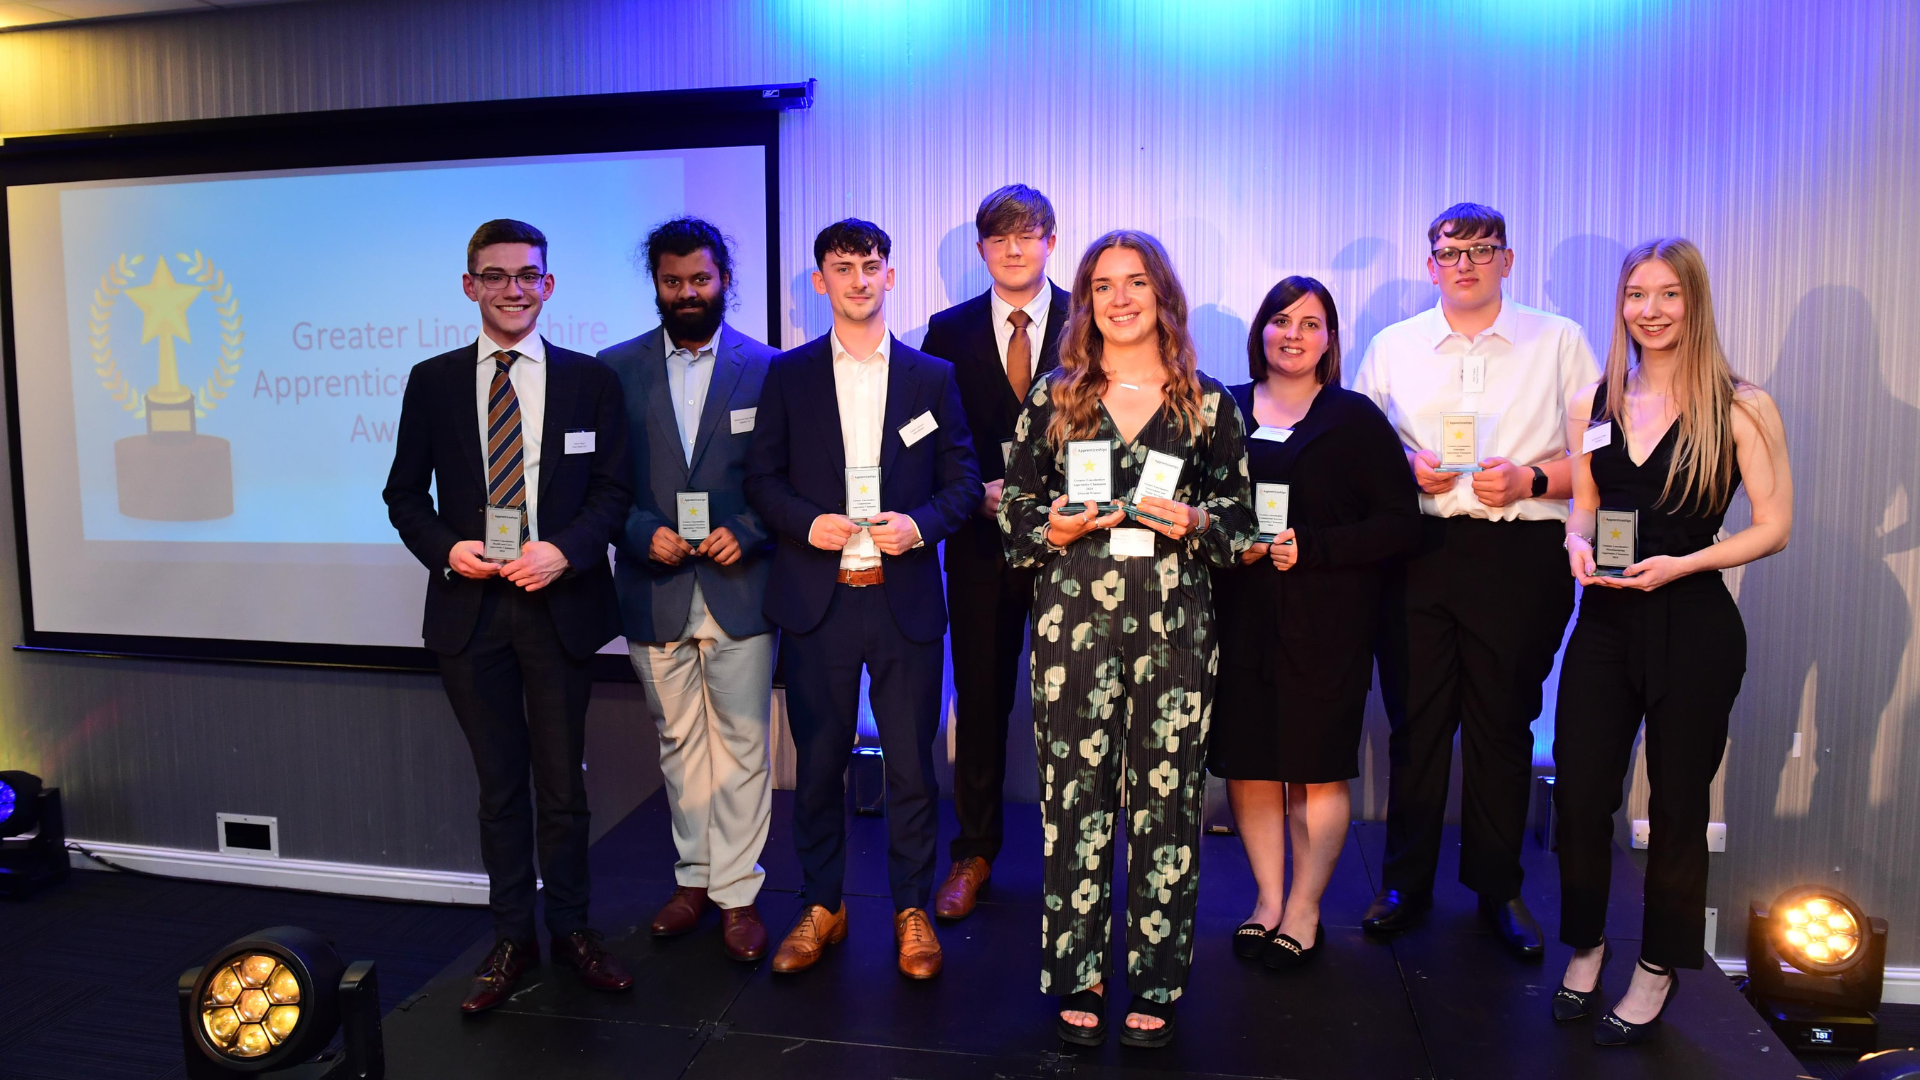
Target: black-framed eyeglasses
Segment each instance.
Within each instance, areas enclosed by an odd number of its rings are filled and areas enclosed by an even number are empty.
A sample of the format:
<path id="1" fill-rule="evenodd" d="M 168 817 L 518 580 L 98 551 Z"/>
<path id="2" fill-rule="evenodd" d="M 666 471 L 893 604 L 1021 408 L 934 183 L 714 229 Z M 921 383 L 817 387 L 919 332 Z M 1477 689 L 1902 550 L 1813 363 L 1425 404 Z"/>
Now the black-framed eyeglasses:
<path id="1" fill-rule="evenodd" d="M 1437 264 L 1444 266 L 1457 265 L 1462 255 L 1466 255 L 1471 263 L 1477 265 L 1485 265 L 1491 263 L 1498 252 L 1506 250 L 1506 245 L 1490 245 L 1482 244 L 1463 249 L 1450 247 L 1433 249 L 1430 253 Z"/>
<path id="2" fill-rule="evenodd" d="M 516 274 L 509 274 L 503 271 L 492 270 L 473 275 L 488 291 L 498 291 L 505 288 L 510 279 L 517 280 L 522 287 L 529 290 L 536 290 L 541 286 L 546 275 L 544 271 L 526 271 Z"/>

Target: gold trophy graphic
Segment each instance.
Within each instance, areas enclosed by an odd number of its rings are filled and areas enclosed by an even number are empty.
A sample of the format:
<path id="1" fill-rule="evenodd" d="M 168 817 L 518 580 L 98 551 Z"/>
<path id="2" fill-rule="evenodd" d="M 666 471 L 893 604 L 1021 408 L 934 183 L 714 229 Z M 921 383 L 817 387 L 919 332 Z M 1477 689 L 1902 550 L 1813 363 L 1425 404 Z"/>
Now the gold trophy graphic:
<path id="1" fill-rule="evenodd" d="M 223 273 L 196 251 L 192 257 L 176 255 L 186 281 L 177 280 L 165 255 L 156 259 L 150 279 L 143 285 L 130 285 L 144 256 L 123 256 L 104 274 L 95 293 L 90 325 L 96 370 L 113 399 L 127 411 L 146 420 L 146 433 L 116 440 L 114 449 L 119 511 L 129 517 L 162 521 L 202 521 L 227 517 L 233 513 L 232 461 L 229 440 L 199 432 L 197 423 L 225 397 L 238 372 L 242 334 L 238 309 Z M 142 316 L 141 345 L 157 341 L 157 382 L 143 393 L 119 369 L 112 356 L 108 330 L 116 295 L 130 299 Z M 188 311 L 204 292 L 223 330 L 215 371 L 197 393 L 180 381 L 175 342 L 193 343 Z"/>

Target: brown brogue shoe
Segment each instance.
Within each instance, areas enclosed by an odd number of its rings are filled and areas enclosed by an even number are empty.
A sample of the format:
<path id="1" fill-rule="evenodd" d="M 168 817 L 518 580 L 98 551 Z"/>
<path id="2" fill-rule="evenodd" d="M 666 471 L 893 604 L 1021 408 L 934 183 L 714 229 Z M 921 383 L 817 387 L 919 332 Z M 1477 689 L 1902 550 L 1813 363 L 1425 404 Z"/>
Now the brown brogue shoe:
<path id="1" fill-rule="evenodd" d="M 953 862 L 947 877 L 935 894 L 934 914 L 941 919 L 956 920 L 966 917 L 975 907 L 979 891 L 990 877 L 991 869 L 987 859 L 975 856 Z"/>
<path id="2" fill-rule="evenodd" d="M 588 929 L 574 932 L 553 942 L 553 957 L 555 961 L 572 968 L 578 973 L 583 983 L 592 989 L 608 991 L 623 991 L 632 987 L 634 980 L 619 959 L 606 949 L 598 932 Z"/>
<path id="3" fill-rule="evenodd" d="M 768 943 L 768 935 L 755 905 L 750 904 L 722 911 L 723 941 L 727 955 L 732 959 L 744 962 L 756 961 L 764 956 Z"/>
<path id="4" fill-rule="evenodd" d="M 471 1015 L 491 1010 L 509 997 L 525 971 L 538 962 L 538 947 L 536 942 L 518 942 L 501 938 L 476 970 L 476 977 L 468 995 L 460 1006 L 462 1012 Z"/>
<path id="5" fill-rule="evenodd" d="M 910 908 L 896 914 L 895 925 L 899 969 L 902 974 L 915 979 L 929 979 L 939 974 L 942 967 L 942 952 L 932 924 L 925 911 L 919 908 Z"/>
<path id="6" fill-rule="evenodd" d="M 797 973 L 813 966 L 823 954 L 826 946 L 843 942 L 847 934 L 847 915 L 844 901 L 837 912 L 829 912 L 823 905 L 809 905 L 779 947 L 771 964 L 772 971 L 785 974 Z"/>
<path id="7" fill-rule="evenodd" d="M 697 926 L 704 911 L 711 903 L 706 889 L 702 887 L 682 887 L 675 888 L 671 896 L 655 915 L 650 926 L 651 933 L 655 936 L 663 937 L 683 935 Z"/>

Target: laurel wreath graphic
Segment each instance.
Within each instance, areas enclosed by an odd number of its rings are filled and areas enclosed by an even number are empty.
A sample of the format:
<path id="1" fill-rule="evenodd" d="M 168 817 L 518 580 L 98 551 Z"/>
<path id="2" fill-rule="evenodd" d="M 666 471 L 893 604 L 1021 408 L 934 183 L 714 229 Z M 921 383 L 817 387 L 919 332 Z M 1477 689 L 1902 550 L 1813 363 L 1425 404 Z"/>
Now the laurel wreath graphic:
<path id="1" fill-rule="evenodd" d="M 144 417 L 144 397 L 118 367 L 112 355 L 109 330 L 111 312 L 117 297 L 132 280 L 132 268 L 144 261 L 144 256 L 136 255 L 130 258 L 124 254 L 104 273 L 94 292 L 89 321 L 90 341 L 96 372 L 114 401 L 137 418 Z"/>
<path id="2" fill-rule="evenodd" d="M 203 418 L 218 406 L 235 384 L 243 352 L 244 331 L 238 305 L 223 272 L 197 249 L 191 256 L 176 253 L 183 274 L 205 288 L 220 321 L 222 342 L 213 372 L 196 393 L 196 417 Z M 94 292 L 89 322 L 90 339 L 96 371 L 113 400 L 136 418 L 145 417 L 145 395 L 122 373 L 112 355 L 108 323 L 117 297 L 132 282 L 133 268 L 144 262 L 144 255 L 122 255 L 106 270 Z"/>

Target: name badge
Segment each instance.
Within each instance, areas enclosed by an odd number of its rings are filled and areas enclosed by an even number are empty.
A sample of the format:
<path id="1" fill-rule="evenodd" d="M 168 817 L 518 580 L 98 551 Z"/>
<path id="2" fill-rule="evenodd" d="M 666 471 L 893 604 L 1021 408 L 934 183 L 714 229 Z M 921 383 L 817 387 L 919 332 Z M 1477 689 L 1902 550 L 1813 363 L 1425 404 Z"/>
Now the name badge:
<path id="1" fill-rule="evenodd" d="M 508 562 L 519 558 L 522 552 L 521 541 L 525 512 L 523 507 L 505 507 L 488 505 L 485 514 L 484 558 L 490 561 Z"/>
<path id="2" fill-rule="evenodd" d="M 1155 548 L 1153 531 L 1142 528 L 1115 528 L 1110 531 L 1109 546 L 1110 554 L 1117 559 L 1124 559 L 1130 557 L 1153 557 Z"/>
<path id="3" fill-rule="evenodd" d="M 1254 504 L 1259 534 L 1257 538 L 1258 542 L 1271 543 L 1276 536 L 1287 529 L 1290 489 L 1290 485 L 1279 483 L 1256 483 Z"/>
<path id="4" fill-rule="evenodd" d="M 1480 393 L 1485 391 L 1486 368 L 1484 355 L 1464 355 L 1462 359 L 1462 392 L 1467 393 Z"/>
<path id="5" fill-rule="evenodd" d="M 1622 577 L 1625 569 L 1637 561 L 1636 556 L 1637 510 L 1622 511 L 1601 509 L 1596 516 L 1598 524 L 1594 549 L 1597 576 Z"/>
<path id="6" fill-rule="evenodd" d="M 1588 427 L 1582 437 L 1582 454 L 1589 454 L 1610 444 L 1612 440 L 1613 427 L 1612 422 L 1608 421 Z"/>
<path id="7" fill-rule="evenodd" d="M 1183 459 L 1155 451 L 1150 450 L 1131 501 L 1137 505 L 1145 496 L 1170 500 L 1174 498 L 1180 474 L 1184 464 Z"/>
<path id="8" fill-rule="evenodd" d="M 1437 471 L 1450 472 L 1479 472 L 1476 431 L 1476 415 L 1471 413 L 1457 414 L 1444 414 L 1441 418 L 1441 463 Z"/>
<path id="9" fill-rule="evenodd" d="M 596 433 L 592 431 L 571 431 L 564 434 L 564 453 L 569 455 L 595 452 L 596 442 Z"/>
<path id="10" fill-rule="evenodd" d="M 1294 429 L 1262 425 L 1251 434 L 1251 439 L 1281 443 L 1286 442 L 1293 433 Z"/>
<path id="11" fill-rule="evenodd" d="M 1013 440 L 1006 440 L 1001 442 L 1000 447 L 1002 451 L 1003 463 L 1003 469 L 1010 467 L 1010 462 L 1014 444 Z"/>
<path id="12" fill-rule="evenodd" d="M 870 524 L 869 518 L 881 511 L 881 470 L 879 466 L 866 467 L 850 467 L 846 469 L 846 514 L 857 526 L 865 527 Z"/>
<path id="13" fill-rule="evenodd" d="M 912 446 L 937 428 L 937 423 L 931 411 L 927 410 L 898 430 L 904 446 Z"/>
<path id="14" fill-rule="evenodd" d="M 677 492 L 676 497 L 676 531 L 681 538 L 691 541 L 701 541 L 708 537 L 711 531 L 710 518 L 710 496 L 708 492 Z"/>
<path id="15" fill-rule="evenodd" d="M 729 414 L 730 422 L 730 434 L 750 433 L 754 430 L 757 413 L 757 407 L 743 409 L 731 410 Z"/>
<path id="16" fill-rule="evenodd" d="M 1108 440 L 1084 440 L 1068 442 L 1067 504 L 1079 505 L 1089 501 L 1102 504 L 1110 502 L 1112 498 L 1112 476 L 1111 445 Z"/>

